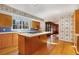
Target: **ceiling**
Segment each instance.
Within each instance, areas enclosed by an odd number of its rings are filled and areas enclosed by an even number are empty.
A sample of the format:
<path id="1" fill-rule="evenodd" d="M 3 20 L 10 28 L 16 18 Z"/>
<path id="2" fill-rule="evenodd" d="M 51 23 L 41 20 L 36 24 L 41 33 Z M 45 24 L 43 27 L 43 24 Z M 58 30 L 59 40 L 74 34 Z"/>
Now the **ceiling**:
<path id="1" fill-rule="evenodd" d="M 79 5 L 77 4 L 9 4 L 9 6 L 10 6 L 23 11 L 25 12 L 39 17 L 45 19 L 53 20 L 54 22 L 53 18 L 57 18 L 59 16 L 63 15 L 67 14 L 65 15 L 72 14 L 75 9 L 79 8 Z M 56 20 L 55 21 L 56 23 Z"/>

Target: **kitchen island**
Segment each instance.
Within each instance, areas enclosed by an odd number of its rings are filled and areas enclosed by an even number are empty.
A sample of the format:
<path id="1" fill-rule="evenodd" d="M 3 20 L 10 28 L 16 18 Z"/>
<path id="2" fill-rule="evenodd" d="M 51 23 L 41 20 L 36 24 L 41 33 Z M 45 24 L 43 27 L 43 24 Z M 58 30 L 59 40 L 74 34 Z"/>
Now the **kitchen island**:
<path id="1" fill-rule="evenodd" d="M 17 33 L 19 34 L 18 37 L 18 46 L 19 54 L 24 55 L 32 55 L 35 51 L 39 50 L 44 47 L 47 47 L 47 43 L 48 35 L 52 34 L 49 32 L 41 32 L 39 33 Z"/>

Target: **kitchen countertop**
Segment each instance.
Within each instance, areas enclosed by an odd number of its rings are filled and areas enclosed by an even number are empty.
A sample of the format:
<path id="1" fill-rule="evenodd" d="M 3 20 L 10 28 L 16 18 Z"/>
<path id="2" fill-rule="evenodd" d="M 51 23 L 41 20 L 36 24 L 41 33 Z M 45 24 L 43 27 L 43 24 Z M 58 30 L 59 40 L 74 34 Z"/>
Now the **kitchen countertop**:
<path id="1" fill-rule="evenodd" d="M 42 35 L 47 34 L 51 34 L 51 32 L 43 32 L 33 33 L 21 32 L 0 32 L 0 34 L 6 34 L 13 33 L 17 33 L 17 34 L 29 37 L 32 37 Z"/>
<path id="2" fill-rule="evenodd" d="M 0 34 L 4 34 L 15 33 L 19 33 L 17 32 L 0 32 Z"/>
<path id="3" fill-rule="evenodd" d="M 50 34 L 52 32 L 41 32 L 39 33 L 32 33 L 34 34 L 30 33 L 18 33 L 18 34 L 29 37 L 40 36 L 38 35 Z"/>

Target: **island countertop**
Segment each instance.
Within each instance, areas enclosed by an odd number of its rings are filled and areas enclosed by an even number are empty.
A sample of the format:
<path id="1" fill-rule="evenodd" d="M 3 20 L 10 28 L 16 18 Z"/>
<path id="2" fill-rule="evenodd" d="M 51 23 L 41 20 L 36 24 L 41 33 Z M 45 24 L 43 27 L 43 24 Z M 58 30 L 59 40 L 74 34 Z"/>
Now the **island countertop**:
<path id="1" fill-rule="evenodd" d="M 47 34 L 51 34 L 51 32 L 44 32 L 46 31 L 43 32 L 33 33 L 21 32 L 0 32 L 0 34 L 5 34 L 14 33 L 25 36 L 30 37 L 32 37 L 42 35 Z"/>
<path id="2" fill-rule="evenodd" d="M 29 37 L 32 37 L 42 35 L 47 34 L 51 34 L 51 32 L 43 32 L 35 33 L 31 34 L 33 33 L 26 33 L 28 32 L 23 33 L 21 32 L 17 34 Z"/>

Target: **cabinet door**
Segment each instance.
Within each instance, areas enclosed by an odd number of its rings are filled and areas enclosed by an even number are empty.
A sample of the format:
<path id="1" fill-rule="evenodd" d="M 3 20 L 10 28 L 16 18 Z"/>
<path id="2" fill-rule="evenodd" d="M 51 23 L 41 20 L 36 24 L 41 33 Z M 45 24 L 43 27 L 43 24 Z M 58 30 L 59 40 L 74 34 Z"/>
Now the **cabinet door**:
<path id="1" fill-rule="evenodd" d="M 14 33 L 12 35 L 12 45 L 14 46 L 18 46 L 18 34 Z"/>
<path id="2" fill-rule="evenodd" d="M 47 35 L 41 35 L 40 38 L 41 41 L 47 41 Z"/>
<path id="3" fill-rule="evenodd" d="M 35 29 L 39 30 L 40 28 L 40 22 L 34 21 L 32 21 L 32 28 Z"/>
<path id="4" fill-rule="evenodd" d="M 24 54 L 29 55 L 31 54 L 32 47 L 31 49 L 30 41 L 29 37 L 25 37 L 25 48 L 26 52 L 25 50 L 26 53 Z"/>
<path id="5" fill-rule="evenodd" d="M 75 30 L 78 35 L 79 33 L 79 10 L 76 10 L 75 13 Z"/>
<path id="6" fill-rule="evenodd" d="M 19 54 L 23 54 L 21 55 L 26 54 L 25 45 L 25 37 L 21 35 L 19 35 L 18 38 L 18 44 Z"/>
<path id="7" fill-rule="evenodd" d="M 47 36 L 45 35 L 40 35 L 42 36 L 38 36 L 30 38 L 30 43 L 31 53 L 33 53 L 38 50 L 39 50 L 44 47 L 46 46 L 47 48 Z"/>
<path id="8" fill-rule="evenodd" d="M 48 40 L 47 35 L 42 35 L 40 36 L 41 46 L 47 46 L 47 38 Z"/>
<path id="9" fill-rule="evenodd" d="M 12 25 L 12 17 L 8 15 L 2 14 L 0 12 L 0 27 L 11 27 Z"/>
<path id="10" fill-rule="evenodd" d="M 40 44 L 39 40 L 41 40 L 37 37 L 39 36 L 34 37 L 30 38 L 30 47 L 31 49 L 30 50 L 31 54 L 38 50 L 39 48 L 40 50 Z"/>
<path id="11" fill-rule="evenodd" d="M 31 54 L 31 51 L 32 49 L 30 45 L 30 40 L 32 39 L 29 39 L 29 38 L 25 36 L 19 35 L 18 38 L 18 44 L 19 54 L 23 55 L 27 55 Z"/>
<path id="12" fill-rule="evenodd" d="M 8 47 L 11 47 L 12 45 L 12 34 L 0 34 L 0 40 L 1 44 L 0 42 L 1 49 Z"/>

